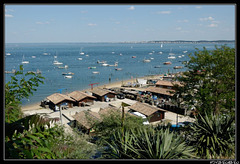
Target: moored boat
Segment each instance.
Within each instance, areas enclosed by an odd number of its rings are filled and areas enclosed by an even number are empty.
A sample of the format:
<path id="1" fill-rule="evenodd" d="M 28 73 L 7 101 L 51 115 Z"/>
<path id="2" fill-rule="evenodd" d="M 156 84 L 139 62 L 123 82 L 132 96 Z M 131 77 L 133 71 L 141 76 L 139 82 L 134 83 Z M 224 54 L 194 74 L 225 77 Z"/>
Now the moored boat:
<path id="1" fill-rule="evenodd" d="M 107 62 L 105 61 L 101 61 L 97 60 L 98 65 L 99 64 L 103 64 Z"/>
<path id="2" fill-rule="evenodd" d="M 88 69 L 96 69 L 96 67 L 88 67 Z"/>
<path id="3" fill-rule="evenodd" d="M 67 75 L 63 77 L 67 78 L 72 78 L 74 76 L 69 75 Z"/>
<path id="4" fill-rule="evenodd" d="M 109 64 L 105 63 L 103 63 L 102 66 L 109 66 Z"/>
<path id="5" fill-rule="evenodd" d="M 123 69 L 121 68 L 115 68 L 116 71 L 121 71 Z"/>
<path id="6" fill-rule="evenodd" d="M 151 62 L 151 60 L 149 59 L 144 59 L 143 62 L 146 63 Z"/>
<path id="7" fill-rule="evenodd" d="M 174 66 L 174 69 L 182 69 L 184 67 L 180 66 Z"/>
<path id="8" fill-rule="evenodd" d="M 168 65 L 173 64 L 169 61 L 163 63 L 164 65 Z"/>
<path id="9" fill-rule="evenodd" d="M 68 65 L 66 65 L 63 67 L 59 66 L 58 68 L 63 69 L 67 69 L 68 67 Z"/>
<path id="10" fill-rule="evenodd" d="M 66 72 L 68 73 L 62 73 L 62 75 L 74 75 L 74 73 L 70 72 Z"/>
<path id="11" fill-rule="evenodd" d="M 24 56 L 23 54 L 22 63 L 23 64 L 28 64 L 30 62 L 28 61 L 24 61 Z"/>

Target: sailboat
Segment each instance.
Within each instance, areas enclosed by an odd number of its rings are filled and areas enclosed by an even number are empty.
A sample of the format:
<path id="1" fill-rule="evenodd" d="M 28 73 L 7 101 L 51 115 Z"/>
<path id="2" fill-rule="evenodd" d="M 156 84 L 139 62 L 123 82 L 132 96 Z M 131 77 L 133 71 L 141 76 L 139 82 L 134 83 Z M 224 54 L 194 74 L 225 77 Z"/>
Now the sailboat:
<path id="1" fill-rule="evenodd" d="M 24 61 L 24 56 L 23 54 L 22 63 L 23 64 L 28 64 L 30 62 L 28 61 Z"/>
<path id="2" fill-rule="evenodd" d="M 53 64 L 56 65 L 60 65 L 64 63 L 59 62 L 56 60 L 57 56 L 54 56 L 54 60 Z"/>
<path id="3" fill-rule="evenodd" d="M 83 55 L 84 55 L 84 52 L 82 52 L 82 48 L 81 47 L 81 52 L 78 54 Z"/>
<path id="4" fill-rule="evenodd" d="M 162 42 L 160 46 L 162 49 L 163 45 Z"/>

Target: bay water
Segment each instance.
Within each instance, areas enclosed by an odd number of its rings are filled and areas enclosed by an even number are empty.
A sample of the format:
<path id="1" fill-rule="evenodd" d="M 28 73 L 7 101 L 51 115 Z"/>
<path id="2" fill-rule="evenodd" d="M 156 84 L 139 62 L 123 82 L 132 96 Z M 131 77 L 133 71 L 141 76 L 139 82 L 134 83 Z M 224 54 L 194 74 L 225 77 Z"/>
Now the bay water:
<path id="1" fill-rule="evenodd" d="M 5 43 L 5 57 L 4 63 L 5 71 L 10 71 L 13 69 L 19 70 L 19 67 L 22 63 L 23 59 L 30 62 L 27 64 L 23 64 L 24 72 L 40 70 L 44 78 L 44 83 L 39 86 L 32 96 L 27 99 L 22 99 L 22 105 L 30 105 L 41 101 L 51 94 L 59 92 L 65 93 L 69 93 L 75 90 L 83 90 L 92 87 L 88 84 L 96 83 L 100 83 L 93 86 L 108 84 L 109 82 L 109 78 L 111 78 L 111 82 L 115 82 L 138 77 L 155 74 L 175 73 L 181 71 L 185 71 L 187 68 L 179 69 L 174 69 L 174 66 L 184 66 L 181 62 L 189 60 L 188 54 L 196 52 L 196 48 L 202 50 L 204 46 L 209 50 L 215 49 L 215 45 L 219 47 L 226 43 L 164 43 L 162 46 L 158 43 Z M 107 64 L 114 65 L 115 62 L 119 62 L 117 67 L 101 66 L 103 65 L 96 62 L 99 61 L 107 61 Z M 73 78 L 66 78 L 61 73 L 72 72 L 74 73 Z M 8 74 L 4 73 L 4 79 L 5 83 L 8 82 L 13 74 Z M 53 65 L 54 60 L 64 63 L 61 65 Z M 174 59 L 169 59 L 169 53 L 173 53 L 176 58 Z M 62 66 L 68 65 L 68 69 L 60 69 L 59 66 L 64 67 Z M 227 46 L 235 48 L 234 43 L 227 44 Z M 163 65 L 167 61 L 171 61 L 172 65 Z M 142 62 L 145 59 L 149 59 L 152 61 L 148 63 Z M 115 70 L 115 68 L 123 68 L 119 71 Z M 100 73 L 98 74 L 93 74 L 93 71 Z M 90 67 L 97 67 L 94 69 L 90 69 Z M 6 55 L 8 52 L 12 55 Z M 84 52 L 83 56 L 80 52 Z M 77 59 L 82 57 L 82 60 Z"/>

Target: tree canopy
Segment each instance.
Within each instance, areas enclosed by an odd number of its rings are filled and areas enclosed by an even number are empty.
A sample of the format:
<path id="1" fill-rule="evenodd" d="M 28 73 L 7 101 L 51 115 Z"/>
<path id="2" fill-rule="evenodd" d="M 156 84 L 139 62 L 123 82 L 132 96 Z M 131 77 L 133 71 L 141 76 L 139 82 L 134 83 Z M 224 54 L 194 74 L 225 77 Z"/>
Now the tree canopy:
<path id="1" fill-rule="evenodd" d="M 179 99 L 179 97 L 188 109 L 194 109 L 198 113 L 204 114 L 205 112 L 208 114 L 212 112 L 216 114 L 223 113 L 229 113 L 234 114 L 235 110 L 235 48 L 231 48 L 224 45 L 220 47 L 215 46 L 215 50 L 207 50 L 204 46 L 203 50 L 196 49 L 195 54 L 189 54 L 190 61 L 185 62 L 185 67 L 189 69 L 181 75 L 177 77 L 177 80 L 181 82 L 184 86 L 176 86 L 177 90 L 174 96 L 175 99 Z"/>

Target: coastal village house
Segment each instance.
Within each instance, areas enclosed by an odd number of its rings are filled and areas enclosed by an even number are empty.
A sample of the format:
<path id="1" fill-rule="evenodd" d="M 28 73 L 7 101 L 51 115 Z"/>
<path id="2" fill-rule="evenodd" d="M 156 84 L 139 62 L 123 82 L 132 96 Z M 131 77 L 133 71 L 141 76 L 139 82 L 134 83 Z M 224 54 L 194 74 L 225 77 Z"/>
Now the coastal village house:
<path id="1" fill-rule="evenodd" d="M 173 93 L 172 92 L 176 91 L 172 89 L 161 88 L 152 86 L 149 87 L 145 89 L 147 90 L 144 91 L 152 93 L 152 95 L 155 95 L 159 98 L 168 99 L 173 96 Z"/>
<path id="2" fill-rule="evenodd" d="M 93 134 L 94 132 L 94 131 L 93 127 L 95 122 L 99 121 L 101 122 L 102 120 L 99 114 L 95 112 L 91 111 L 82 111 L 78 113 L 73 116 L 74 120 L 75 118 L 74 124 L 73 126 L 78 128 L 81 132 L 88 134 Z"/>
<path id="3" fill-rule="evenodd" d="M 48 101 L 49 99 L 49 108 L 55 110 L 59 110 L 60 107 L 67 107 L 72 108 L 73 106 L 73 102 L 74 104 L 75 100 L 68 96 L 63 94 L 57 93 L 55 93 L 51 95 L 46 98 Z"/>
<path id="4" fill-rule="evenodd" d="M 176 87 L 175 89 L 174 85 L 178 85 L 182 86 L 183 85 L 179 82 L 173 81 L 175 82 L 170 81 L 160 80 L 158 80 L 155 87 L 153 86 L 148 87 L 145 91 L 152 93 L 152 95 L 156 95 L 159 98 L 167 99 L 171 98 L 174 94 Z"/>
<path id="5" fill-rule="evenodd" d="M 174 85 L 178 85 L 182 86 L 180 82 L 174 81 L 175 82 L 163 80 L 158 80 L 156 84 L 156 87 L 170 89 L 176 89 L 174 86 Z"/>
<path id="6" fill-rule="evenodd" d="M 128 107 L 130 109 L 129 112 L 131 113 L 138 112 L 144 115 L 145 115 L 149 122 L 149 123 L 157 121 L 159 121 L 165 118 L 165 114 L 166 110 L 161 109 L 147 104 L 145 103 L 136 102 L 136 103 Z"/>
<path id="7" fill-rule="evenodd" d="M 94 104 L 94 99 L 95 101 L 96 97 L 89 95 L 81 91 L 74 91 L 68 94 L 68 96 L 69 96 L 76 101 L 72 104 L 75 106 L 81 106 L 90 105 Z"/>
<path id="8" fill-rule="evenodd" d="M 109 99 L 114 99 L 116 95 L 116 93 L 106 89 L 96 88 L 92 90 L 91 89 L 92 95 L 93 96 L 97 98 L 97 100 L 102 101 L 104 101 L 107 96 Z"/>

